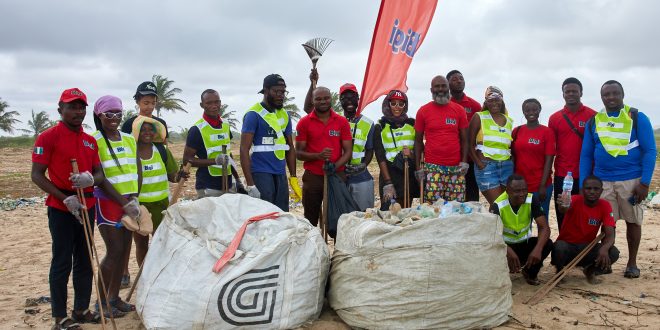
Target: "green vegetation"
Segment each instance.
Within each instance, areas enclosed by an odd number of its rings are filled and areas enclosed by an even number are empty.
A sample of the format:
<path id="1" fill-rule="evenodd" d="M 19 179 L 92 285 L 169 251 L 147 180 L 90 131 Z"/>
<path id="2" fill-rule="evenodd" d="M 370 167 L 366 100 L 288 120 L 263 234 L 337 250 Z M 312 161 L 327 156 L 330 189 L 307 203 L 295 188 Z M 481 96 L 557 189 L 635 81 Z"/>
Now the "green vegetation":
<path id="1" fill-rule="evenodd" d="M 30 147 L 34 145 L 35 137 L 33 136 L 23 135 L 16 137 L 10 137 L 0 136 L 0 146 L 5 147 Z"/>

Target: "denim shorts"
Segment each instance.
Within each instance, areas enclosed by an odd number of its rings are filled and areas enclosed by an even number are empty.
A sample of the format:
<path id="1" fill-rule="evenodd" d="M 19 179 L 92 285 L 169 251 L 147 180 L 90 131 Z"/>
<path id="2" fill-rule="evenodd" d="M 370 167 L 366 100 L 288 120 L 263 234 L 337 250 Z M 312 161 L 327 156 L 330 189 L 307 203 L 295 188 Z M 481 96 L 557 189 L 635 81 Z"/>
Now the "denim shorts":
<path id="1" fill-rule="evenodd" d="M 482 162 L 486 165 L 483 169 L 479 169 L 478 166 L 475 166 L 475 177 L 480 191 L 485 191 L 496 188 L 500 186 L 506 186 L 506 181 L 513 173 L 513 163 L 510 159 L 503 161 L 486 160 Z"/>

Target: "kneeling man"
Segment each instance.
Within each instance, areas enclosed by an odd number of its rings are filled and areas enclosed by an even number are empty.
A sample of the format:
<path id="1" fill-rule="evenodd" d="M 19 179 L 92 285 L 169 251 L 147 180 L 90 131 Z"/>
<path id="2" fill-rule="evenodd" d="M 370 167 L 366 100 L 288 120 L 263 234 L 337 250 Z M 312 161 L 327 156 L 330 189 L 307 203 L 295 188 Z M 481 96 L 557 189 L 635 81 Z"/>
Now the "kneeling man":
<path id="1" fill-rule="evenodd" d="M 491 207 L 490 211 L 499 215 L 504 225 L 503 236 L 504 240 L 507 245 L 507 261 L 510 273 L 521 272 L 529 285 L 540 285 L 537 276 L 543 264 L 543 260 L 552 252 L 552 242 L 549 238 L 550 232 L 547 220 L 539 200 L 528 192 L 527 183 L 521 175 L 513 174 L 507 180 L 505 192 L 498 197 Z M 538 237 L 532 237 L 532 219 L 536 222 L 538 229 Z"/>

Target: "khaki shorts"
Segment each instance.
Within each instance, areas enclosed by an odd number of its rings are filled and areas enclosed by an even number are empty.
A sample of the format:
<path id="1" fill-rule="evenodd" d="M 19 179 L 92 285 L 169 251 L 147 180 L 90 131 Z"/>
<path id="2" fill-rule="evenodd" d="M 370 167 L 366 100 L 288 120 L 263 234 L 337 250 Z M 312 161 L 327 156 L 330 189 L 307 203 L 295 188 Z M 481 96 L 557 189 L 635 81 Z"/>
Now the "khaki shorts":
<path id="1" fill-rule="evenodd" d="M 613 216 L 615 220 L 620 220 L 622 219 L 629 223 L 633 223 L 641 225 L 643 221 L 643 207 L 639 204 L 632 206 L 628 200 L 631 197 L 635 187 L 639 184 L 640 178 L 622 181 L 603 181 L 603 191 L 601 197 L 606 200 L 611 204 L 613 212 Z"/>

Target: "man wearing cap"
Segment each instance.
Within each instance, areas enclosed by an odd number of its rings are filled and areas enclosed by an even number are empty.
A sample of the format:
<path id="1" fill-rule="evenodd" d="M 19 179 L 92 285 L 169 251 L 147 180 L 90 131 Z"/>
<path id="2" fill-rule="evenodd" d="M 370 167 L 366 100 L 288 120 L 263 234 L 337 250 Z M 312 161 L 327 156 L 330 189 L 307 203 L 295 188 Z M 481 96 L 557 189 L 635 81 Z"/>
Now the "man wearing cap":
<path id="1" fill-rule="evenodd" d="M 416 133 L 414 147 L 416 170 L 415 174 L 418 181 L 424 185 L 424 200 L 432 203 L 438 199 L 464 201 L 465 197 L 465 176 L 469 167 L 467 160 L 467 130 L 468 124 L 465 110 L 459 105 L 450 101 L 449 82 L 444 76 L 437 76 L 432 79 L 430 90 L 433 100 L 420 108 L 417 113 L 415 123 L 415 129 Z M 425 155 L 425 161 L 422 168 L 422 151 Z"/>
<path id="2" fill-rule="evenodd" d="M 452 70 L 445 76 L 449 82 L 449 86 L 451 97 L 451 101 L 463 107 L 466 113 L 468 123 L 469 123 L 474 114 L 481 111 L 481 104 L 464 93 L 465 81 L 461 72 L 457 70 Z M 474 169 L 474 162 L 468 157 L 469 168 L 465 176 L 466 185 L 465 194 L 465 201 L 479 201 L 479 189 L 476 181 Z"/>
<path id="3" fill-rule="evenodd" d="M 293 198 L 299 200 L 302 195 L 296 174 L 296 152 L 293 145 L 292 128 L 291 119 L 283 108 L 287 93 L 285 80 L 278 74 L 270 74 L 264 78 L 262 88 L 259 92 L 263 94 L 263 99 L 247 110 L 244 116 L 241 134 L 240 151 L 241 167 L 243 171 L 247 186 L 246 190 L 250 196 L 263 199 L 275 205 L 284 211 L 289 211 L 289 192 L 288 187 L 290 183 Z M 289 184 L 287 184 L 286 167 L 289 171 Z"/>
<path id="4" fill-rule="evenodd" d="M 87 212 L 91 230 L 93 228 L 95 200 L 93 196 L 93 186 L 99 184 L 105 179 L 99 158 L 96 140 L 91 136 L 83 132 L 82 124 L 86 114 L 87 99 L 85 94 L 77 88 L 64 90 L 59 100 L 58 109 L 62 120 L 56 125 L 42 132 L 36 139 L 33 151 L 31 177 L 33 182 L 48 194 L 46 201 L 49 226 L 52 240 L 52 257 L 49 278 L 52 315 L 55 319 L 55 329 L 64 329 L 68 327 L 75 327 L 76 322 L 98 322 L 99 315 L 88 310 L 92 287 L 92 268 L 86 245 L 86 240 L 80 212 Z M 71 318 L 67 317 L 67 286 L 72 268 L 73 274 L 74 300 Z M 75 193 L 77 188 L 83 188 L 85 201 L 80 201 Z M 76 160 L 80 174 L 73 174 L 72 159 Z"/>
<path id="5" fill-rule="evenodd" d="M 183 160 L 184 164 L 190 163 L 192 167 L 197 167 L 195 188 L 197 193 L 197 198 L 220 196 L 224 193 L 224 189 L 229 190 L 232 185 L 232 174 L 238 179 L 238 175 L 235 168 L 236 165 L 231 158 L 231 142 L 232 136 L 229 125 L 221 120 L 220 114 L 221 102 L 219 93 L 211 88 L 202 92 L 200 106 L 203 110 L 203 116 L 189 129 L 184 150 Z M 227 167 L 227 187 L 222 186 L 223 167 Z M 243 190 L 242 184 L 237 180 L 236 184 L 237 190 Z M 225 146 L 225 154 L 221 153 Z"/>
<path id="6" fill-rule="evenodd" d="M 643 220 L 643 209 L 640 203 L 647 197 L 656 162 L 657 152 L 653 128 L 647 116 L 633 107 L 624 104 L 624 89 L 618 81 L 608 80 L 601 87 L 601 98 L 605 108 L 586 124 L 580 159 L 580 177 L 593 174 L 603 180 L 603 190 L 602 197 L 611 204 L 615 221 L 621 219 L 625 220 L 629 256 L 624 276 L 628 278 L 637 278 L 641 275 L 636 260 L 641 238 L 641 228 Z M 581 180 L 580 187 L 585 183 Z"/>
<path id="7" fill-rule="evenodd" d="M 563 187 L 564 179 L 569 171 L 574 179 L 573 188 L 571 195 L 575 195 L 579 194 L 579 189 L 580 175 L 579 171 L 580 155 L 584 133 L 586 123 L 596 114 L 596 111 L 582 104 L 581 99 L 583 92 L 583 88 L 581 83 L 577 78 L 569 77 L 562 82 L 562 92 L 565 103 L 564 107 L 553 114 L 549 117 L 548 127 L 553 130 L 555 135 L 556 155 L 554 162 L 554 189 L 555 209 L 558 227 L 561 230 L 564 215 L 560 210 L 558 200 L 563 192 Z"/>

